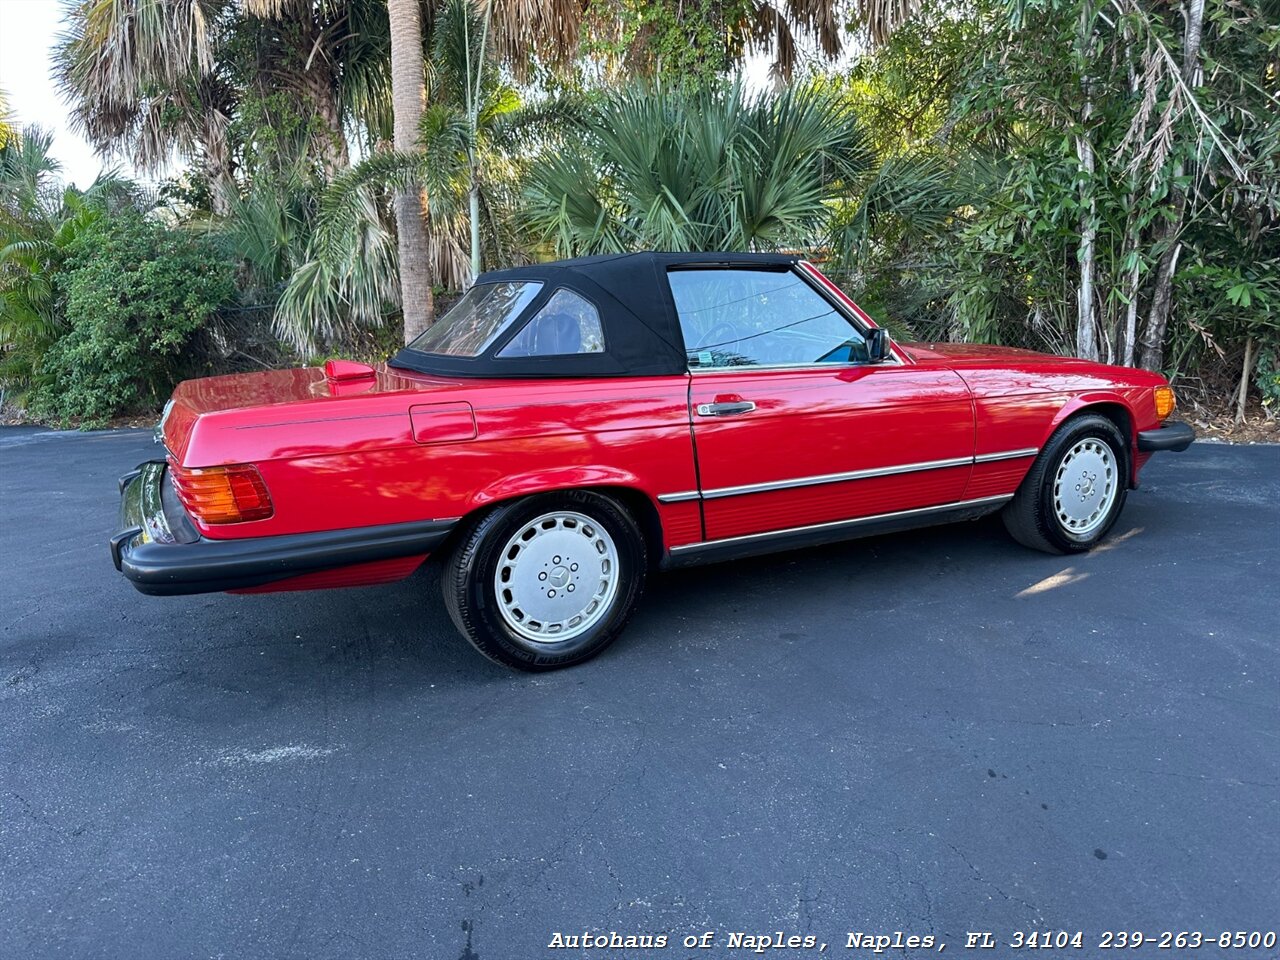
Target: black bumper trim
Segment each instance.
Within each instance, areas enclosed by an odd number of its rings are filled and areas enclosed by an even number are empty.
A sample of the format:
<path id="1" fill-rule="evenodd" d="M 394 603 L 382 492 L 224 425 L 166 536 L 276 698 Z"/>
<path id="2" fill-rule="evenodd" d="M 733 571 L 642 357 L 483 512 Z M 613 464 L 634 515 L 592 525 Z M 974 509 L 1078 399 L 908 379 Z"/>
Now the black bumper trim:
<path id="1" fill-rule="evenodd" d="M 118 480 L 118 492 L 122 497 L 126 488 L 131 482 L 139 477 L 145 464 L 121 476 Z"/>
<path id="2" fill-rule="evenodd" d="M 138 514 L 144 504 L 159 502 L 158 492 L 133 489 L 138 482 L 157 487 L 163 482 L 163 470 L 145 468 L 123 485 L 121 520 L 123 529 L 110 539 L 111 549 L 117 568 L 143 593 L 154 595 L 178 595 L 215 592 L 258 586 L 300 575 L 362 563 L 430 553 L 446 539 L 458 520 L 434 520 L 320 532 L 224 540 L 209 539 L 198 535 L 188 542 L 165 538 L 168 527 L 162 516 Z"/>
<path id="3" fill-rule="evenodd" d="M 1195 439 L 1195 431 L 1189 424 L 1180 422 L 1171 424 L 1152 430 L 1140 431 L 1137 436 L 1137 447 L 1140 452 L 1156 452 L 1167 451 L 1180 452 L 1186 450 Z"/>
<path id="4" fill-rule="evenodd" d="M 730 560 L 876 535 L 903 531 L 926 526 L 977 519 L 999 509 L 1012 499 L 1012 493 L 921 508 L 916 508 L 846 520 L 823 523 L 676 546 L 670 549 L 661 563 L 663 569 Z"/>

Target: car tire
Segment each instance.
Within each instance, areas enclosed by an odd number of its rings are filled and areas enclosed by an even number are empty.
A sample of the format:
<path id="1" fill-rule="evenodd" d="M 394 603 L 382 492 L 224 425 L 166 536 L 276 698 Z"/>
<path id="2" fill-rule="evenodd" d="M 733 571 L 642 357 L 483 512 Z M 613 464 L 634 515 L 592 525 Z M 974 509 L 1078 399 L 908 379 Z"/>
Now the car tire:
<path id="1" fill-rule="evenodd" d="M 633 517 L 613 498 L 593 492 L 573 491 L 534 496 L 502 504 L 480 516 L 466 529 L 445 560 L 441 579 L 446 608 L 459 630 L 479 652 L 500 665 L 527 671 L 547 671 L 580 663 L 600 653 L 619 636 L 633 613 L 643 591 L 648 565 L 645 540 Z"/>
<path id="2" fill-rule="evenodd" d="M 1129 444 L 1112 421 L 1102 415 L 1084 413 L 1065 421 L 1049 439 L 1009 504 L 1004 509 L 1001 516 L 1010 535 L 1024 546 L 1054 554 L 1087 552 L 1110 531 L 1125 504 L 1130 474 Z"/>

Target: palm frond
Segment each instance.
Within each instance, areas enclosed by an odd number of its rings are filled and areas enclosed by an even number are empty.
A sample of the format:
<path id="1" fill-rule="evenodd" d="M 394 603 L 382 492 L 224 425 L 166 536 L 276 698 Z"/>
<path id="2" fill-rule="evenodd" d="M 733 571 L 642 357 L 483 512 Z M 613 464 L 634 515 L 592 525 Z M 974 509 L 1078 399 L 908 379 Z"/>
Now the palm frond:
<path id="1" fill-rule="evenodd" d="M 870 161 L 859 123 L 838 92 L 820 86 L 750 96 L 738 85 L 693 91 L 634 88 L 606 98 L 584 113 L 581 151 L 575 156 L 559 148 L 542 155 L 531 170 L 524 194 L 524 221 L 538 239 L 567 254 L 650 247 L 660 249 L 764 249 L 815 244 L 830 213 L 829 204 L 852 191 Z"/>
<path id="2" fill-rule="evenodd" d="M 498 59 L 512 68 L 518 78 L 526 78 L 536 56 L 543 58 L 550 66 L 561 66 L 568 62 L 578 49 L 585 21 L 585 6 L 576 0 L 486 0 L 493 20 L 493 35 Z"/>
<path id="3" fill-rule="evenodd" d="M 315 236 L 315 258 L 331 268 L 345 260 L 349 256 L 351 240 L 367 210 L 370 189 L 395 190 L 411 188 L 424 177 L 425 158 L 422 154 L 387 151 L 375 154 L 333 178 L 320 197 Z"/>
<path id="4" fill-rule="evenodd" d="M 350 341 L 358 327 L 380 327 L 389 311 L 399 304 L 398 266 L 395 239 L 369 187 L 348 184 L 342 202 L 349 225 L 342 246 L 319 255 L 315 248 L 319 235 L 315 235 L 310 255 L 292 274 L 277 304 L 272 323 L 277 334 L 303 352 L 314 353 L 321 342 Z"/>
<path id="5" fill-rule="evenodd" d="M 420 122 L 418 139 L 422 147 L 422 158 L 419 166 L 421 186 L 425 189 L 429 216 L 436 218 L 448 217 L 460 213 L 466 203 L 468 155 L 474 146 L 470 125 L 465 115 L 449 104 L 432 104 L 424 112 Z"/>
<path id="6" fill-rule="evenodd" d="M 0 149 L 4 148 L 8 143 L 17 139 L 18 135 L 18 128 L 8 101 L 8 97 L 4 90 L 0 88 Z"/>

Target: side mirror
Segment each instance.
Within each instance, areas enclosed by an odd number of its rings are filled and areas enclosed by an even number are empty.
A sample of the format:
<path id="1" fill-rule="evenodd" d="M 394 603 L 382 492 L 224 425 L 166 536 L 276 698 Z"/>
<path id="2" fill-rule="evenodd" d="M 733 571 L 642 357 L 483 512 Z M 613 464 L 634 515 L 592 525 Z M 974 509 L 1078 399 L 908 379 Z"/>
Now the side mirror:
<path id="1" fill-rule="evenodd" d="M 871 330 L 868 335 L 867 342 L 868 357 L 871 363 L 877 363 L 892 358 L 890 340 L 887 329 L 878 327 Z"/>

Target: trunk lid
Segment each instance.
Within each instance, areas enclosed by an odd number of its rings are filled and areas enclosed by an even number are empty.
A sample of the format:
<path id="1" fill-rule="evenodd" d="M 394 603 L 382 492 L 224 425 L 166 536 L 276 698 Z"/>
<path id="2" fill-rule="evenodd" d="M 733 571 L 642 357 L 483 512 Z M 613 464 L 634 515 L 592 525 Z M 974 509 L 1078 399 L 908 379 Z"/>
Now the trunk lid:
<path id="1" fill-rule="evenodd" d="M 410 395 L 447 389 L 454 381 L 401 371 L 380 363 L 374 369 L 374 376 L 356 380 L 337 381 L 327 377 L 324 367 L 306 367 L 226 375 L 184 381 L 176 387 L 157 429 L 157 437 L 178 463 L 183 462 L 197 424 L 202 418 L 226 424 L 231 419 L 240 424 L 260 424 L 302 419 L 310 422 L 325 421 L 349 415 L 349 408 L 340 408 L 332 404 L 345 398 L 372 398 L 394 394 Z M 299 416 L 298 407 L 305 407 L 305 415 Z"/>
<path id="2" fill-rule="evenodd" d="M 433 378 L 417 375 L 406 375 L 383 364 L 373 367 L 375 375 L 370 379 L 339 381 L 328 380 L 324 367 L 307 367 L 234 374 L 184 381 L 175 388 L 172 401 L 196 414 L 304 402 L 323 403 L 345 396 L 432 389 Z"/>

